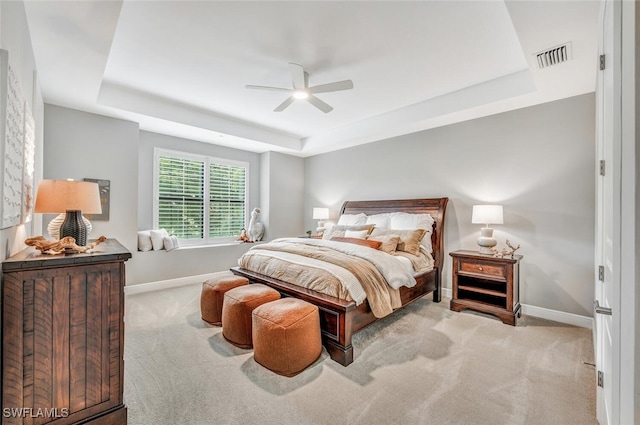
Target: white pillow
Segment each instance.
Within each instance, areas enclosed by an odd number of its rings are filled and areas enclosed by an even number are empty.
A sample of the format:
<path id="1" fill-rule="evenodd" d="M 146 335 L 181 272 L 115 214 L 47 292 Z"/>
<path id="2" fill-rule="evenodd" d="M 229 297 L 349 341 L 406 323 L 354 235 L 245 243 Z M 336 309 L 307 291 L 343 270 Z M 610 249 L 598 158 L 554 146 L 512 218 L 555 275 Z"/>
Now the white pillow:
<path id="1" fill-rule="evenodd" d="M 383 213 L 379 214 L 367 216 L 366 224 L 374 224 L 376 228 L 386 229 L 390 228 L 390 223 L 391 213 Z"/>
<path id="2" fill-rule="evenodd" d="M 369 232 L 368 230 L 346 230 L 345 232 L 345 236 L 346 238 L 350 238 L 365 239 L 367 236 Z"/>
<path id="3" fill-rule="evenodd" d="M 167 236 L 163 238 L 163 245 L 165 250 L 170 251 L 179 247 L 179 245 L 178 240 L 176 236 L 172 235 L 173 236 Z"/>
<path id="4" fill-rule="evenodd" d="M 390 227 L 388 228 L 401 230 L 423 228 L 429 230 L 433 228 L 434 221 L 430 214 L 411 214 L 402 212 L 392 213 L 390 220 Z"/>
<path id="5" fill-rule="evenodd" d="M 164 229 L 160 229 L 158 230 L 152 230 L 151 229 L 150 234 L 152 245 L 153 250 L 162 250 L 164 247 L 164 237 L 169 236 L 167 231 Z"/>
<path id="6" fill-rule="evenodd" d="M 152 248 L 152 243 L 149 229 L 145 231 L 138 231 L 138 250 L 143 252 L 150 251 Z"/>
<path id="7" fill-rule="evenodd" d="M 341 215 L 338 221 L 337 225 L 362 225 L 366 224 L 366 220 L 367 216 L 363 213 L 353 215 L 351 214 L 345 214 Z"/>
<path id="8" fill-rule="evenodd" d="M 412 214 L 401 212 L 392 213 L 390 220 L 390 229 L 396 230 L 417 229 L 426 229 L 427 231 L 421 241 L 421 245 L 424 246 L 429 253 L 433 252 L 431 240 L 433 230 L 434 218 L 429 214 Z"/>

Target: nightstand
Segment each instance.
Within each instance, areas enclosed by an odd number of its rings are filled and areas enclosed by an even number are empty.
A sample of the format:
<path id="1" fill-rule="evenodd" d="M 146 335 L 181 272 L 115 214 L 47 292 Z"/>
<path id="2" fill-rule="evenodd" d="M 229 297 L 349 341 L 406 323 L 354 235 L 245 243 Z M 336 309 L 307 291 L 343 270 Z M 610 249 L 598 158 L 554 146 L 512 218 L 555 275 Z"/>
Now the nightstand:
<path id="1" fill-rule="evenodd" d="M 450 309 L 458 312 L 466 308 L 493 315 L 501 319 L 503 323 L 515 326 L 516 320 L 521 314 L 521 307 L 519 301 L 519 263 L 522 256 L 516 255 L 512 258 L 508 257 L 502 258 L 491 255 L 481 254 L 476 251 L 459 250 L 449 253 L 453 259 L 452 278 L 452 298 L 450 304 Z"/>

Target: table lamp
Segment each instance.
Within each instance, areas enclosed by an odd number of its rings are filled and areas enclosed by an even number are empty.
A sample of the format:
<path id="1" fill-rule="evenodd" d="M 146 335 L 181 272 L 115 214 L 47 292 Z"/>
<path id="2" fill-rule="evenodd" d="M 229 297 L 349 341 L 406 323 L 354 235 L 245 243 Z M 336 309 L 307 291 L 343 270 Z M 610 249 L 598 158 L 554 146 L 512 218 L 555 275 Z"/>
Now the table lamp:
<path id="1" fill-rule="evenodd" d="M 481 235 L 477 240 L 477 244 L 481 247 L 479 251 L 482 254 L 493 254 L 491 248 L 497 245 L 497 241 L 493 237 L 493 229 L 489 227 L 489 224 L 503 224 L 503 209 L 502 205 L 474 205 L 472 212 L 472 224 L 485 224 L 485 227 L 481 228 Z"/>
<path id="2" fill-rule="evenodd" d="M 73 237 L 79 246 L 87 246 L 87 220 L 81 213 L 94 214 L 100 214 L 102 210 L 98 183 L 92 182 L 65 180 L 42 180 L 38 187 L 34 211 L 38 213 L 65 213 L 63 221 L 59 225 L 59 234 L 57 224 L 47 226 L 49 233 L 55 239 L 61 239 L 67 236 Z"/>
<path id="3" fill-rule="evenodd" d="M 318 226 L 316 230 L 317 233 L 322 233 L 325 229 L 324 219 L 326 221 L 329 217 L 329 209 L 320 207 L 321 208 L 313 208 L 313 219 L 318 220 Z"/>

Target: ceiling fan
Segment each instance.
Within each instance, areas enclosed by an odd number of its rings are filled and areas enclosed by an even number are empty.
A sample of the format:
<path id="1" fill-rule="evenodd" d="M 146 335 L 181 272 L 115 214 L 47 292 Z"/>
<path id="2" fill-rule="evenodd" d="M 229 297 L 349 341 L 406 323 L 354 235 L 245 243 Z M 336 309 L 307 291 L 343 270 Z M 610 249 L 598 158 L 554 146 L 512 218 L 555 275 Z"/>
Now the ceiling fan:
<path id="1" fill-rule="evenodd" d="M 309 87 L 308 84 L 309 75 L 300 64 L 293 63 L 289 63 L 289 67 L 292 75 L 293 88 L 284 88 L 253 85 L 246 85 L 246 89 L 254 89 L 291 92 L 291 96 L 274 109 L 275 112 L 281 112 L 296 100 L 306 100 L 317 108 L 326 113 L 331 112 L 334 108 L 315 96 L 315 94 L 352 89 L 354 86 L 352 80 L 346 80 Z"/>

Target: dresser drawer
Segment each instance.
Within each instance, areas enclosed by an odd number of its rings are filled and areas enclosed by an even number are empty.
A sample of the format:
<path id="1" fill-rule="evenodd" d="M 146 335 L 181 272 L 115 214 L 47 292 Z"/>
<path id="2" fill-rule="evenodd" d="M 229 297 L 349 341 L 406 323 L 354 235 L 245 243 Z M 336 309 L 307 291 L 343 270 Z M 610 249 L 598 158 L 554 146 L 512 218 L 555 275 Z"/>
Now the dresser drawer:
<path id="1" fill-rule="evenodd" d="M 465 273 L 485 276 L 489 278 L 496 278 L 501 280 L 506 279 L 506 270 L 505 266 L 482 261 L 461 259 L 459 262 L 459 273 L 465 274 Z"/>

